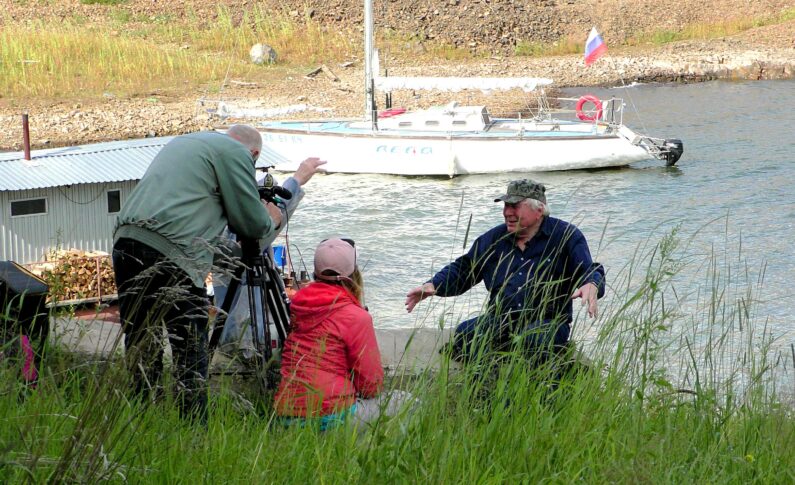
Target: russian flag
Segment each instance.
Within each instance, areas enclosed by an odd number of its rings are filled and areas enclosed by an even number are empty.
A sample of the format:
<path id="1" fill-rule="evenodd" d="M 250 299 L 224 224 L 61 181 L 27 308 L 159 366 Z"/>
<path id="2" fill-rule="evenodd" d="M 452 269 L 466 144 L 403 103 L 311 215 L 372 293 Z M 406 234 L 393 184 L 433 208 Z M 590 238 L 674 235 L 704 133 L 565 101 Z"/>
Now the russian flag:
<path id="1" fill-rule="evenodd" d="M 607 51 L 607 47 L 599 33 L 597 31 L 595 27 L 592 27 L 587 39 L 585 49 L 585 62 L 586 66 L 590 65 L 600 57 Z"/>

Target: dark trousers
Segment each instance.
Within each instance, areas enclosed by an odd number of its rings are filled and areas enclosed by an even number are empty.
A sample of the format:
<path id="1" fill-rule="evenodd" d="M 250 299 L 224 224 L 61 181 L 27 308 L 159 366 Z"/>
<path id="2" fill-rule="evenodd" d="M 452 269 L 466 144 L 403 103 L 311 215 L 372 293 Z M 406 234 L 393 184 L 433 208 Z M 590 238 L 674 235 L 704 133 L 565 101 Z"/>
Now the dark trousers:
<path id="1" fill-rule="evenodd" d="M 136 396 L 146 398 L 152 392 L 156 396 L 162 392 L 160 382 L 163 371 L 163 329 L 165 326 L 172 351 L 177 389 L 177 400 L 182 415 L 206 422 L 207 406 L 208 348 L 207 335 L 209 301 L 204 288 L 195 287 L 185 272 L 159 252 L 144 244 L 130 239 L 122 238 L 114 246 L 112 257 L 119 296 L 120 313 L 125 339 L 125 359 L 132 376 L 133 390 Z"/>
<path id="2" fill-rule="evenodd" d="M 451 348 L 453 358 L 460 361 L 470 361 L 480 355 L 495 351 L 517 350 L 532 361 L 539 365 L 546 361 L 553 355 L 561 354 L 567 347 L 570 335 L 570 323 L 561 321 L 547 321 L 529 320 L 518 312 L 499 315 L 483 315 L 461 322 L 455 329 Z"/>

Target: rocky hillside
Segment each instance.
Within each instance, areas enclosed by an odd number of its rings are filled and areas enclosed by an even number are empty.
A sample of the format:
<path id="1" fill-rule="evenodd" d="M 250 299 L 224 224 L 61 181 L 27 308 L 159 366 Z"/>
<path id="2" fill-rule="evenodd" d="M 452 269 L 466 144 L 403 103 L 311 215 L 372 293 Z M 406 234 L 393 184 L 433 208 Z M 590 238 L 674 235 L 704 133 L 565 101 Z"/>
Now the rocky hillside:
<path id="1" fill-rule="evenodd" d="M 532 76 L 553 78 L 558 86 L 612 85 L 635 82 L 690 82 L 717 79 L 778 79 L 795 77 L 795 20 L 754 28 L 730 37 L 619 49 L 620 41 L 642 32 L 679 29 L 697 23 L 714 24 L 734 17 L 753 18 L 777 15 L 785 9 L 795 8 L 795 0 L 709 0 L 693 1 L 624 0 L 375 0 L 375 20 L 380 32 L 391 31 L 423 41 L 439 41 L 489 54 L 462 60 L 436 60 L 419 63 L 410 56 L 382 54 L 382 66 L 388 66 L 391 75 L 424 76 Z M 21 149 L 20 112 L 30 112 L 32 144 L 38 148 L 160 135 L 171 135 L 212 128 L 221 121 L 211 114 L 222 103 L 251 108 L 280 108 L 302 103 L 326 109 L 324 116 L 360 116 L 363 104 L 363 67 L 358 62 L 334 67 L 338 80 L 325 75 L 306 77 L 301 73 L 291 73 L 267 83 L 233 80 L 209 97 L 206 90 L 186 90 L 180 93 L 155 93 L 147 97 L 112 97 L 98 100 L 64 99 L 48 101 L 3 98 L 0 92 L 0 127 L 0 150 Z M 216 20 L 219 6 L 227 9 L 238 22 L 253 8 L 277 10 L 295 16 L 308 15 L 332 29 L 350 29 L 353 36 L 361 38 L 362 0 L 238 0 L 165 2 L 153 0 L 125 0 L 115 5 L 82 4 L 80 0 L 0 0 L 5 15 L 0 15 L 0 23 L 33 21 L 56 22 L 66 19 L 101 23 L 110 13 L 122 11 L 130 20 L 124 28 L 135 28 L 135 19 L 178 23 L 182 17 L 208 24 Z M 593 24 L 599 28 L 610 48 L 607 59 L 585 70 L 581 55 L 546 57 L 511 57 L 516 44 L 584 38 Z M 399 100 L 395 102 L 410 108 L 446 103 L 437 92 Z M 305 112 L 293 116 L 317 117 L 319 113 Z"/>

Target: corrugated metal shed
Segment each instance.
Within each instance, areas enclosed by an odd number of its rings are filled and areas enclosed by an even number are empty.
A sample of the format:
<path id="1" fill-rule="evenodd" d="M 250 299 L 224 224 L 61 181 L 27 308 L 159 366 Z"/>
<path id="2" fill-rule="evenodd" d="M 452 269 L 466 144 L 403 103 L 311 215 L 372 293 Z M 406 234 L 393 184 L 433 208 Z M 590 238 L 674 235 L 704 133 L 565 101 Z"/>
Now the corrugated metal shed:
<path id="1" fill-rule="evenodd" d="M 0 153 L 0 191 L 28 190 L 82 184 L 121 182 L 140 179 L 157 153 L 172 137 L 150 138 L 31 151 L 31 161 L 24 160 L 24 152 Z"/>

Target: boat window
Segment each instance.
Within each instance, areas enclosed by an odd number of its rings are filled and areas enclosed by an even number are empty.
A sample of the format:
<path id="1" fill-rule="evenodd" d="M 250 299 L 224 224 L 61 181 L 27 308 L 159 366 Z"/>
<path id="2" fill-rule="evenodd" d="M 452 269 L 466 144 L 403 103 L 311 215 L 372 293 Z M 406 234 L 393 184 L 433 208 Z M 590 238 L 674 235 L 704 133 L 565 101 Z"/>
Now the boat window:
<path id="1" fill-rule="evenodd" d="M 428 126 L 437 126 L 439 125 L 439 121 L 435 120 L 426 120 L 425 125 Z"/>
<path id="2" fill-rule="evenodd" d="M 408 127 L 412 125 L 413 124 L 409 121 L 401 121 L 403 122 L 399 122 L 398 126 L 401 127 Z"/>
<path id="3" fill-rule="evenodd" d="M 468 123 L 464 120 L 453 120 L 453 125 L 456 126 L 464 126 Z"/>

